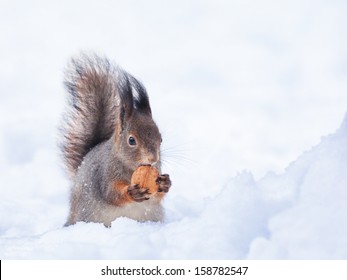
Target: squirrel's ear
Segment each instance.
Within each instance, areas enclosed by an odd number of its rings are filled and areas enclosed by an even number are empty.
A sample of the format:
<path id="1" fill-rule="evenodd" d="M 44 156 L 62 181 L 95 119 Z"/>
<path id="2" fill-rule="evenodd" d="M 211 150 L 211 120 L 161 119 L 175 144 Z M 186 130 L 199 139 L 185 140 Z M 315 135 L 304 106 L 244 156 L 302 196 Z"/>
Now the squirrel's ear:
<path id="1" fill-rule="evenodd" d="M 120 124 L 119 122 L 120 127 L 118 128 L 120 133 L 124 131 L 127 121 L 129 120 L 133 113 L 133 103 L 132 86 L 126 74 L 119 80 L 118 87 L 120 102 L 119 118 Z"/>
<path id="2" fill-rule="evenodd" d="M 151 110 L 148 95 L 146 90 L 142 83 L 137 80 L 133 76 L 129 75 L 130 81 L 132 86 L 135 91 L 133 94 L 134 103 L 135 107 L 138 111 L 151 116 Z"/>

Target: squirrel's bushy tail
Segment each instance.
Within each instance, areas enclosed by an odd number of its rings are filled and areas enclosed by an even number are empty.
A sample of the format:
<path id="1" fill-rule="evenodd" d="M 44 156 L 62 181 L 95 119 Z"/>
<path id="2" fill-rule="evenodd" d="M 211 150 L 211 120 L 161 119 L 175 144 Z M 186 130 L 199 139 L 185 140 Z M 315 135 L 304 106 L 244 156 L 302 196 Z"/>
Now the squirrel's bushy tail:
<path id="1" fill-rule="evenodd" d="M 67 112 L 64 117 L 62 128 L 63 140 L 61 145 L 61 149 L 65 160 L 65 164 L 70 174 L 73 176 L 82 162 L 85 155 L 95 146 L 111 137 L 115 130 L 118 121 L 124 126 L 125 118 L 125 113 L 129 116 L 134 108 L 147 114 L 151 113 L 147 92 L 143 85 L 132 76 L 117 66 L 111 63 L 107 58 L 103 58 L 96 55 L 81 54 L 71 60 L 66 70 L 64 83 L 69 96 Z"/>
<path id="2" fill-rule="evenodd" d="M 64 83 L 69 96 L 67 110 L 63 120 L 62 130 L 63 138 L 61 145 L 61 149 L 65 160 L 65 164 L 71 176 L 73 176 L 82 162 L 85 155 L 95 146 L 111 137 L 115 130 L 118 121 L 123 126 L 126 121 L 126 116 L 130 117 L 134 108 L 147 114 L 151 114 L 147 93 L 142 84 L 129 74 L 117 66 L 112 64 L 107 58 L 103 58 L 96 55 L 81 54 L 71 60 L 66 70 Z"/>
<path id="3" fill-rule="evenodd" d="M 98 144 L 109 138 L 112 134 L 115 126 L 118 99 L 116 78 L 119 76 L 120 71 L 111 65 L 109 61 L 95 55 L 89 56 L 83 54 L 78 57 L 72 59 L 69 64 L 66 70 L 64 83 L 68 93 L 68 108 L 64 117 L 62 128 L 63 139 L 61 147 L 67 168 L 70 174 L 74 174 L 88 151 Z"/>
<path id="4" fill-rule="evenodd" d="M 122 115 L 131 115 L 133 108 L 146 110 L 150 110 L 147 93 L 143 85 L 130 75 L 118 67 L 111 64 L 110 60 L 94 55 L 81 54 L 71 60 L 66 70 L 64 83 L 69 96 L 68 104 L 68 108 L 63 120 L 63 124 L 61 128 L 63 136 L 63 140 L 61 144 L 61 148 L 65 161 L 66 166 L 70 174 L 74 175 L 82 162 L 85 155 L 95 146 L 111 137 L 115 130 L 117 123 Z M 133 89 L 137 94 L 133 96 Z"/>

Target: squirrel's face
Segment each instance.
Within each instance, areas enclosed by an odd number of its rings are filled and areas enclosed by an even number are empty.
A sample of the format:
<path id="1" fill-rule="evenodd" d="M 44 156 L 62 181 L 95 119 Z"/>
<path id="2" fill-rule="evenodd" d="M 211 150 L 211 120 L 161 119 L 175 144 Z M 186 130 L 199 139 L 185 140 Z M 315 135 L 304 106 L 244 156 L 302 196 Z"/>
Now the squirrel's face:
<path id="1" fill-rule="evenodd" d="M 138 166 L 143 165 L 150 165 L 159 167 L 160 163 L 160 155 L 161 135 L 157 126 L 154 122 L 151 117 L 143 114 L 137 113 L 138 114 L 133 114 L 126 124 L 124 129 L 121 134 L 121 139 L 119 147 L 119 153 L 127 164 L 129 168 L 135 170 Z"/>

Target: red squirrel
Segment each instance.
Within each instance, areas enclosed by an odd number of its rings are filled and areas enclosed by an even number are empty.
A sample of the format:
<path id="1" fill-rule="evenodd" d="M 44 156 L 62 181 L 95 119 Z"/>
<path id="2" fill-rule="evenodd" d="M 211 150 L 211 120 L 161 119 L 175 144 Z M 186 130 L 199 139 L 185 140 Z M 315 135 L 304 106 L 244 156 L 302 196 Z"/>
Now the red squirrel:
<path id="1" fill-rule="evenodd" d="M 141 165 L 150 165 L 158 169 L 161 174 L 161 155 L 160 150 L 162 139 L 158 127 L 153 120 L 148 95 L 144 86 L 131 75 L 105 58 L 95 55 L 82 54 L 71 60 L 67 68 L 64 83 L 69 96 L 68 109 L 64 117 L 62 128 L 63 140 L 61 146 L 63 156 L 72 184 L 70 203 L 70 211 L 66 226 L 74 224 L 80 221 L 102 223 L 106 226 L 111 226 L 112 221 L 119 217 L 127 217 L 139 221 L 163 221 L 163 214 L 162 199 L 171 187 L 171 181 L 168 174 L 162 174 L 157 177 L 158 192 L 151 194 L 148 188 L 137 185 L 131 185 L 131 177 L 134 171 Z"/>

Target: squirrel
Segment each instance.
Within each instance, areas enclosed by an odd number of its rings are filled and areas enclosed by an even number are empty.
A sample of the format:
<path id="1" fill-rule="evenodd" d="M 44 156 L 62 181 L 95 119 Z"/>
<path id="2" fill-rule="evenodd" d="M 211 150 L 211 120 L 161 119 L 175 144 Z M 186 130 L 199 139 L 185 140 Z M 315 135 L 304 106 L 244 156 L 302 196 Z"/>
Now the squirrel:
<path id="1" fill-rule="evenodd" d="M 171 180 L 168 174 L 159 175 L 157 180 L 158 192 L 151 194 L 148 188 L 137 185 L 131 185 L 131 177 L 134 171 L 141 165 L 150 165 L 156 168 L 161 173 L 161 157 L 160 148 L 162 140 L 159 130 L 153 119 L 147 91 L 141 82 L 106 58 L 95 55 L 82 54 L 71 59 L 66 70 L 64 84 L 69 96 L 68 103 L 68 108 L 64 116 L 62 127 L 63 139 L 61 145 L 62 154 L 72 183 L 70 202 L 70 212 L 65 226 L 72 225 L 80 221 L 102 223 L 109 228 L 117 217 L 127 217 L 141 222 L 146 221 L 163 221 L 164 215 L 162 200 L 171 187 Z"/>

